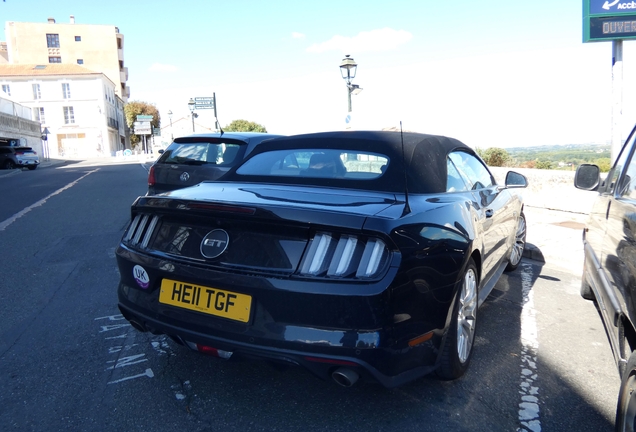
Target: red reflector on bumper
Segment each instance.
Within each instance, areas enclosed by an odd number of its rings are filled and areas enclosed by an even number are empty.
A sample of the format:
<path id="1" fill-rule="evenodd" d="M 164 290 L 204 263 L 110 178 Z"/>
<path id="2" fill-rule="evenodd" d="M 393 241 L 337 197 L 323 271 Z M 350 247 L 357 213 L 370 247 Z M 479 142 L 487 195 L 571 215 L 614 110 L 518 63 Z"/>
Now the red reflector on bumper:
<path id="1" fill-rule="evenodd" d="M 195 343 L 187 341 L 183 341 L 192 349 L 198 351 L 205 354 L 217 357 L 228 360 L 232 356 L 233 352 L 221 350 L 216 348 Z"/>

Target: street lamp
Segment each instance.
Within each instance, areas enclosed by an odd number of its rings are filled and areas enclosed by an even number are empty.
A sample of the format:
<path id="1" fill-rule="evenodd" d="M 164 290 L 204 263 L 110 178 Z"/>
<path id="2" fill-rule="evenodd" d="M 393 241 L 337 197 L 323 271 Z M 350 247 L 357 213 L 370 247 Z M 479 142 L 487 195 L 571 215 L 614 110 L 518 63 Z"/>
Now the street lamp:
<path id="1" fill-rule="evenodd" d="M 173 113 L 170 109 L 167 114 L 169 116 L 171 131 L 171 141 L 175 140 L 174 139 L 173 134 L 173 130 L 172 117 Z"/>
<path id="2" fill-rule="evenodd" d="M 194 134 L 195 130 L 195 126 L 194 119 L 198 117 L 198 115 L 194 112 L 195 110 L 195 102 L 191 97 L 188 103 L 189 110 L 191 111 L 192 123 L 192 131 Z"/>
<path id="3" fill-rule="evenodd" d="M 348 112 L 352 112 L 351 99 L 351 94 L 358 94 L 363 90 L 359 86 L 351 83 L 351 80 L 355 77 L 357 69 L 357 65 L 352 57 L 350 59 L 350 55 L 346 55 L 342 61 L 340 65 L 341 72 L 342 78 L 346 80 L 347 89 L 348 105 Z"/>

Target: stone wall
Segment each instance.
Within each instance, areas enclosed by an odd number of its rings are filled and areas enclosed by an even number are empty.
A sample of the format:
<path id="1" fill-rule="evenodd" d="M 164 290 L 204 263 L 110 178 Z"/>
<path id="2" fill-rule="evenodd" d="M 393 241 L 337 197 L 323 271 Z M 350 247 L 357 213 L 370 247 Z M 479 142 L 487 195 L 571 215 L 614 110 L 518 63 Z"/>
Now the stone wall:
<path id="1" fill-rule="evenodd" d="M 528 180 L 529 186 L 525 189 L 519 189 L 524 198 L 525 205 L 534 207 L 585 214 L 589 214 L 592 205 L 597 193 L 579 190 L 574 187 L 574 179 L 575 171 L 548 170 L 536 169 L 508 168 L 490 167 L 492 172 L 499 184 L 504 184 L 506 173 L 511 170 L 524 175 Z"/>
<path id="2" fill-rule="evenodd" d="M 37 152 L 41 159 L 43 156 L 40 123 L 20 117 L 0 112 L 0 136 L 5 138 L 16 139 L 20 139 L 23 144 L 32 148 Z"/>

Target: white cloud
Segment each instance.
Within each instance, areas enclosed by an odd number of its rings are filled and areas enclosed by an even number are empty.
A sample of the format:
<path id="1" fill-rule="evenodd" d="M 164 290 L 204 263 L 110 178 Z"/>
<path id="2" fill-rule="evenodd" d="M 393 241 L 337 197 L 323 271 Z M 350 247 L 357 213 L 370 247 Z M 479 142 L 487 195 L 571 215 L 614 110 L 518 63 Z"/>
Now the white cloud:
<path id="1" fill-rule="evenodd" d="M 306 35 L 298 32 L 292 32 L 292 38 L 297 39 L 305 39 Z"/>
<path id="2" fill-rule="evenodd" d="M 153 64 L 152 64 L 148 70 L 154 72 L 174 72 L 178 70 L 177 66 L 167 64 L 155 63 Z"/>
<path id="3" fill-rule="evenodd" d="M 358 53 L 363 52 L 372 52 L 393 50 L 406 43 L 412 39 L 412 34 L 404 30 L 395 30 L 387 27 L 366 32 L 361 32 L 357 35 L 353 37 L 346 37 L 338 35 L 334 36 L 329 40 L 325 42 L 314 44 L 307 48 L 307 52 L 316 53 L 320 53 L 328 51 L 342 51 L 343 53 L 354 52 Z"/>

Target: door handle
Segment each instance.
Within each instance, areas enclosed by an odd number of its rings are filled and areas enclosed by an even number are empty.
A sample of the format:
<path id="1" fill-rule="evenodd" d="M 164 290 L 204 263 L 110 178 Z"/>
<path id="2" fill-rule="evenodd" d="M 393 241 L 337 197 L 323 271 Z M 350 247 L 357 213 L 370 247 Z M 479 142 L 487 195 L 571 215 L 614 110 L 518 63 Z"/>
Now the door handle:
<path id="1" fill-rule="evenodd" d="M 486 217 L 486 218 L 490 218 L 494 215 L 494 211 L 491 209 L 486 209 L 485 213 Z"/>

